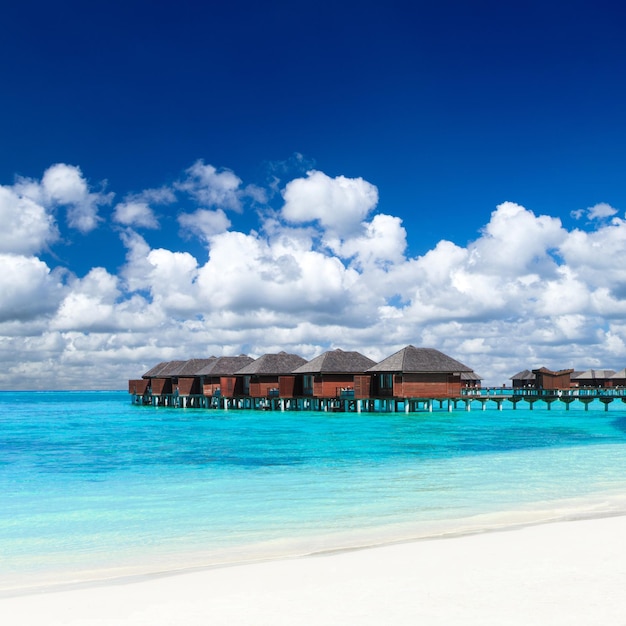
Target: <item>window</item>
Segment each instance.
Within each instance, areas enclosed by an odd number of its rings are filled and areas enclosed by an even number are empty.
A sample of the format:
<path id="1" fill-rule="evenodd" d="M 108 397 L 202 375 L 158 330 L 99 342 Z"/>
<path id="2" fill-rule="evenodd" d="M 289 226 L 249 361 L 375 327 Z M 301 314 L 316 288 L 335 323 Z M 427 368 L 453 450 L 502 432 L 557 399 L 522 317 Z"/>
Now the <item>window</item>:
<path id="1" fill-rule="evenodd" d="M 393 388 L 393 379 L 392 374 L 380 374 L 380 389 L 387 390 L 389 390 Z"/>
<path id="2" fill-rule="evenodd" d="M 311 375 L 304 375 L 303 378 L 303 395 L 312 395 L 313 391 L 313 376 Z"/>

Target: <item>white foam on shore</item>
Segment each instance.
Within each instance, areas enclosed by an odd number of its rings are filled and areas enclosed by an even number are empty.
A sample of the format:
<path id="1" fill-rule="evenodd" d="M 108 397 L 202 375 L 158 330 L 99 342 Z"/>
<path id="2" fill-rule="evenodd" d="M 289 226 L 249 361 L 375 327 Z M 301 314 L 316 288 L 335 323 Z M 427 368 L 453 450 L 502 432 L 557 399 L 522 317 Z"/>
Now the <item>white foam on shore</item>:
<path id="1" fill-rule="evenodd" d="M 626 516 L 626 495 L 622 491 L 597 493 L 583 498 L 572 498 L 534 504 L 517 510 L 492 513 L 485 513 L 459 519 L 445 519 L 394 524 L 330 534 L 275 540 L 204 552 L 199 551 L 155 556 L 152 552 L 146 553 L 144 558 L 137 561 L 137 555 L 127 563 L 116 562 L 109 567 L 86 569 L 43 570 L 0 576 L 0 598 L 130 582 L 225 567 L 246 565 L 284 559 L 329 555 L 420 541 L 452 538 L 510 530 L 549 523 Z"/>
<path id="2" fill-rule="evenodd" d="M 458 536 L 441 541 L 425 540 L 295 559 L 282 559 L 236 567 L 216 568 L 170 576 L 152 577 L 114 585 L 91 586 L 31 596 L 0 599 L 0 620 L 12 626 L 84 626 L 249 625 L 340 625 L 377 626 L 381 624 L 434 626 L 462 624 L 468 626 L 540 624 L 544 626 L 624 625 L 626 615 L 623 589 L 626 584 L 626 516 L 543 524 L 505 532 L 489 532 Z"/>

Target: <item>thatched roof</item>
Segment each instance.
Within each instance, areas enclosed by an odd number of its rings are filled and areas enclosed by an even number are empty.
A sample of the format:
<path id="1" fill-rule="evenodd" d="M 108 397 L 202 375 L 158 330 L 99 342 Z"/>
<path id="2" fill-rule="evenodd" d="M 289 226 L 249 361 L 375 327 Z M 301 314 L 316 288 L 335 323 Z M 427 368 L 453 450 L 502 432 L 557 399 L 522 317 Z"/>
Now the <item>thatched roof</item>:
<path id="1" fill-rule="evenodd" d="M 525 369 L 510 377 L 511 380 L 535 380 L 536 378 L 536 374 L 527 369 Z"/>
<path id="2" fill-rule="evenodd" d="M 290 354 L 283 351 L 277 354 L 265 354 L 236 372 L 237 375 L 273 375 L 290 374 L 293 370 L 305 364 L 306 360 L 300 356 L 295 354 Z"/>
<path id="3" fill-rule="evenodd" d="M 480 381 L 484 378 L 483 377 L 479 375 L 472 371 L 473 372 L 462 372 L 460 376 L 461 380 L 464 381 Z"/>
<path id="4" fill-rule="evenodd" d="M 543 374 L 551 376 L 559 376 L 567 374 L 573 374 L 574 370 L 570 368 L 571 369 L 564 369 L 556 371 L 551 370 L 545 367 L 541 367 L 541 368 L 533 370 L 533 373 L 538 374 Z"/>
<path id="5" fill-rule="evenodd" d="M 201 376 L 217 377 L 220 376 L 232 376 L 239 370 L 253 361 L 253 359 L 246 355 L 241 355 L 237 356 L 224 356 L 213 359 L 204 367 L 199 370 L 196 375 Z"/>
<path id="6" fill-rule="evenodd" d="M 152 368 L 141 377 L 143 378 L 165 378 L 177 376 L 179 371 L 185 365 L 186 361 L 176 360 L 174 361 L 170 361 L 162 362 Z"/>
<path id="7" fill-rule="evenodd" d="M 596 380 L 605 380 L 610 378 L 615 375 L 615 370 L 597 369 L 591 369 L 571 377 L 577 381 Z"/>
<path id="8" fill-rule="evenodd" d="M 376 362 L 356 351 L 343 351 L 337 348 L 336 350 L 328 351 L 304 364 L 292 371 L 293 374 L 318 374 L 363 373 Z"/>
<path id="9" fill-rule="evenodd" d="M 412 373 L 473 372 L 471 368 L 435 349 L 429 348 L 419 348 L 409 345 L 374 366 L 369 368 L 368 372 L 381 373 Z"/>
<path id="10" fill-rule="evenodd" d="M 178 377 L 193 377 L 198 376 L 198 372 L 208 366 L 214 361 L 216 360 L 216 356 L 212 356 L 208 358 L 196 358 L 186 361 L 184 365 L 178 373 Z"/>

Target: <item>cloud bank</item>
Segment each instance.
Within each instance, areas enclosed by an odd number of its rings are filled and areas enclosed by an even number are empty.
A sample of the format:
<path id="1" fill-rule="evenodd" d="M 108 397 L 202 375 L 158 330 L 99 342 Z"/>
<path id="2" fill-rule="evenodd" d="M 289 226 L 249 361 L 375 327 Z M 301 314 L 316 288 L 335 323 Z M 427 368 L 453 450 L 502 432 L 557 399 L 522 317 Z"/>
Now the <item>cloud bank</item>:
<path id="1" fill-rule="evenodd" d="M 317 169 L 266 189 L 245 183 L 234 173 L 197 161 L 172 185 L 119 197 L 94 188 L 76 165 L 54 164 L 37 179 L 19 178 L 0 189 L 0 350 L 3 364 L 0 389 L 120 388 L 161 360 L 245 353 L 255 356 L 284 349 L 309 359 L 332 347 L 357 350 L 378 361 L 407 344 L 437 348 L 474 368 L 490 384 L 501 384 L 525 367 L 623 368 L 626 364 L 626 225 L 618 210 L 602 202 L 576 215 L 582 227 L 568 230 L 557 217 L 535 214 L 531 209 L 506 201 L 494 208 L 476 238 L 465 243 L 442 240 L 420 257 L 407 256 L 407 233 L 400 217 L 380 211 L 378 188 L 361 178 L 331 177 Z M 110 251 L 111 262 L 79 275 L 55 262 L 54 250 L 101 228 L 115 231 L 119 247 Z M 155 236 L 172 214 L 176 221 L 167 246 Z M 233 227 L 233 214 L 247 223 L 246 229 Z"/>

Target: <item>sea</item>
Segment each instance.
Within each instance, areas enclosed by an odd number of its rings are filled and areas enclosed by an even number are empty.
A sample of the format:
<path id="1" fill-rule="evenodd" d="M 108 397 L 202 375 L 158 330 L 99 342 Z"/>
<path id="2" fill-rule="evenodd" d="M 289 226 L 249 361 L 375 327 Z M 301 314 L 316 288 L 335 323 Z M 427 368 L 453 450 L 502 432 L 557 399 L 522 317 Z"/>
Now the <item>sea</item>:
<path id="1" fill-rule="evenodd" d="M 478 532 L 560 520 L 626 514 L 626 404 L 617 399 L 607 407 L 598 401 L 586 407 L 577 400 L 570 405 L 535 403 L 531 411 L 527 402 L 489 406 L 404 413 L 350 413 L 193 409 L 133 405 L 128 392 L 90 391 L 82 392 L 0 392 L 0 595 L 14 595 L 71 585 L 90 584 L 216 566 Z"/>

